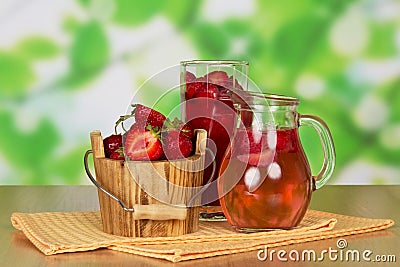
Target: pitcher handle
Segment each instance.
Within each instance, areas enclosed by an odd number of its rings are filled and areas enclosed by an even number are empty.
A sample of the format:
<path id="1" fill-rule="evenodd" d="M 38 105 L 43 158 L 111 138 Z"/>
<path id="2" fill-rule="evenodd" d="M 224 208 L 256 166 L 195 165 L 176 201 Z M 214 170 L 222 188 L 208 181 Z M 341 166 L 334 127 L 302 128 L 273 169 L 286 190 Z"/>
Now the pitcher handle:
<path id="1" fill-rule="evenodd" d="M 315 183 L 315 189 L 318 189 L 325 185 L 332 175 L 335 166 L 335 162 L 336 156 L 335 149 L 332 137 L 329 129 L 326 123 L 320 118 L 316 116 L 306 114 L 302 116 L 300 113 L 299 118 L 299 126 L 309 126 L 315 129 L 320 139 L 323 148 L 324 154 L 324 160 L 323 165 L 321 169 L 317 175 L 313 176 Z"/>

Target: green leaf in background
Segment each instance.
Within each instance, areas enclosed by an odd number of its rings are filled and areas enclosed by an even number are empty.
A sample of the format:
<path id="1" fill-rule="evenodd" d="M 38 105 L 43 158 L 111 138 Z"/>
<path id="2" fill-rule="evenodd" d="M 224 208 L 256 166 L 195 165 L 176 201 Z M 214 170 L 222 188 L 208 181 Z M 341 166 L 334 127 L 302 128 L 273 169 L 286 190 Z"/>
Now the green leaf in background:
<path id="1" fill-rule="evenodd" d="M 382 146 L 377 145 L 371 146 L 370 144 L 363 152 L 363 157 L 364 157 L 372 161 L 381 165 L 385 165 L 398 166 L 400 157 L 400 149 L 393 150 L 385 148 L 380 147 Z"/>
<path id="2" fill-rule="evenodd" d="M 47 37 L 43 36 L 31 36 L 21 40 L 16 47 L 16 53 L 17 53 L 29 59 L 48 59 L 53 58 L 59 55 L 61 51 L 58 45 L 51 39 Z"/>
<path id="3" fill-rule="evenodd" d="M 66 32 L 74 34 L 78 31 L 81 24 L 81 23 L 76 17 L 69 15 L 64 18 L 62 23 L 62 27 Z"/>
<path id="4" fill-rule="evenodd" d="M 21 131 L 16 125 L 14 121 L 14 116 L 10 113 L 6 111 L 0 111 L 0 136 L 0 153 L 12 164 L 19 168 L 25 168 L 35 170 L 39 169 L 42 164 L 46 164 L 57 146 L 60 144 L 60 136 L 54 124 L 48 119 L 41 119 L 35 129 L 29 132 Z"/>
<path id="5" fill-rule="evenodd" d="M 224 22 L 221 26 L 222 30 L 226 33 L 230 43 L 229 53 L 227 57 L 231 59 L 246 60 L 252 62 L 258 58 L 261 53 L 263 53 L 266 48 L 266 43 L 259 36 L 258 32 L 254 31 L 252 25 L 246 20 L 231 19 Z"/>
<path id="6" fill-rule="evenodd" d="M 227 33 L 219 26 L 211 23 L 203 22 L 195 24 L 190 34 L 193 45 L 199 50 L 200 58 L 207 59 L 226 59 L 227 53 L 229 50 L 229 39 Z"/>
<path id="7" fill-rule="evenodd" d="M 167 92 L 162 95 L 155 104 L 154 108 L 167 116 L 168 118 L 173 119 L 177 116 L 180 120 L 181 118 L 179 105 L 180 103 L 180 88 L 178 87 Z"/>
<path id="8" fill-rule="evenodd" d="M 184 28 L 188 28 L 197 17 L 202 3 L 203 2 L 199 0 L 195 1 L 170 0 L 169 0 L 167 5 L 164 5 L 163 12 L 170 21 L 175 24 L 176 27 L 181 29 Z"/>
<path id="9" fill-rule="evenodd" d="M 91 0 L 77 0 L 82 6 L 87 7 L 89 6 Z"/>
<path id="10" fill-rule="evenodd" d="M 399 78 L 388 86 L 390 90 L 385 97 L 387 105 L 391 107 L 390 112 L 390 119 L 392 122 L 397 121 L 395 122 L 400 123 L 400 89 L 399 91 L 400 85 L 400 76 Z"/>
<path id="11" fill-rule="evenodd" d="M 178 87 L 172 88 L 167 91 L 165 87 L 152 81 L 143 79 L 144 81 L 140 87 L 140 89 L 138 92 L 137 98 L 140 99 L 140 103 L 153 108 L 158 111 L 165 115 L 171 119 L 175 117 L 180 117 L 180 109 L 175 107 L 178 107 L 180 103 L 180 88 Z"/>
<path id="12" fill-rule="evenodd" d="M 110 46 L 106 34 L 102 25 L 98 22 L 92 21 L 82 26 L 76 33 L 75 39 L 72 45 L 70 53 L 70 60 L 71 62 L 70 73 L 65 82 L 72 88 L 83 85 L 85 83 L 93 79 L 102 69 L 108 62 L 110 58 Z"/>
<path id="13" fill-rule="evenodd" d="M 257 85 L 263 92 L 275 94 L 288 94 L 288 87 L 283 86 L 285 83 L 285 72 L 283 68 L 275 64 L 271 54 L 268 50 L 268 46 L 266 44 L 265 51 L 258 55 L 256 59 L 252 60 L 249 67 L 249 77 L 258 84 Z"/>
<path id="14" fill-rule="evenodd" d="M 118 24 L 129 26 L 141 24 L 145 23 L 149 19 L 162 10 L 167 2 L 164 0 L 152 0 L 140 1 L 140 4 L 136 1 L 126 0 L 116 0 L 114 1 L 116 8 L 113 18 L 113 21 Z"/>
<path id="15" fill-rule="evenodd" d="M 110 49 L 107 37 L 105 32 L 101 24 L 94 21 L 82 26 L 78 31 L 70 52 L 71 63 L 73 70 L 82 71 L 89 71 L 103 67 L 107 62 L 109 58 L 110 54 Z"/>
<path id="16" fill-rule="evenodd" d="M 353 125 L 351 118 L 347 109 L 345 109 L 338 105 L 331 105 L 326 102 L 327 98 L 333 103 L 338 103 L 339 101 L 335 99 L 335 95 L 328 91 L 317 100 L 309 101 L 302 99 L 299 106 L 299 112 L 302 114 L 311 114 L 320 117 L 328 126 L 331 132 L 335 147 L 336 147 L 336 170 L 340 169 L 352 159 L 356 158 L 368 144 L 368 139 L 365 138 L 360 130 Z M 302 142 L 314 171 L 318 171 L 322 164 L 323 155 L 319 139 L 314 131 L 308 127 L 301 127 L 300 133 L 302 138 Z"/>
<path id="17" fill-rule="evenodd" d="M 252 23 L 251 28 L 257 32 L 258 37 L 262 40 L 263 49 L 256 57 L 251 60 L 251 70 L 248 74 L 269 92 L 281 94 L 294 94 L 293 85 L 300 72 L 308 72 L 322 74 L 326 76 L 336 72 L 342 71 L 341 67 L 348 63 L 346 60 L 337 58 L 331 50 L 327 36 L 331 25 L 351 1 L 313 1 L 315 0 L 297 1 L 284 0 L 282 1 L 258 1 L 258 7 L 256 11 L 256 15 L 251 19 Z"/>
<path id="18" fill-rule="evenodd" d="M 321 40 L 321 44 L 313 52 L 313 54 L 308 63 L 304 67 L 303 72 L 309 72 L 314 73 L 326 78 L 333 75 L 337 75 L 337 73 L 341 73 L 345 67 L 347 67 L 348 62 L 344 57 L 340 57 L 331 50 L 326 36 Z"/>
<path id="19" fill-rule="evenodd" d="M 26 92 L 29 86 L 34 80 L 35 76 L 31 66 L 27 60 L 13 53 L 2 51 L 0 51 L 0 96 L 9 97 L 21 96 L 25 92 Z"/>
<path id="20" fill-rule="evenodd" d="M 258 0 L 256 14 L 253 18 L 254 22 L 254 26 L 257 27 L 260 33 L 261 34 L 266 37 L 271 37 L 276 31 L 278 29 L 284 25 L 294 17 L 298 17 L 305 12 L 310 12 L 310 7 L 311 1 L 294 1 L 290 0 L 272 1 L 268 1 Z"/>
<path id="21" fill-rule="evenodd" d="M 370 33 L 369 43 L 367 51 L 367 55 L 371 57 L 376 58 L 388 57 L 396 55 L 397 51 L 396 44 L 394 40 L 397 30 L 397 25 L 390 23 L 378 23 L 370 23 L 369 29 Z"/>
<path id="22" fill-rule="evenodd" d="M 258 10 L 260 14 L 264 14 L 272 18 L 267 21 L 276 21 L 280 24 L 289 20 L 292 18 L 297 17 L 301 14 L 303 14 L 306 12 L 310 12 L 312 9 L 313 4 L 313 0 L 305 0 L 300 2 L 298 1 L 287 0 L 275 1 L 268 1 L 258 0 L 257 3 Z"/>
<path id="23" fill-rule="evenodd" d="M 313 175 L 316 175 L 320 169 L 323 163 L 324 155 L 322 150 L 322 146 L 320 143 L 319 138 L 316 132 L 310 127 L 300 127 L 299 132 L 300 137 L 301 139 L 301 143 L 306 154 L 306 156 L 310 165 Z"/>
<path id="24" fill-rule="evenodd" d="M 314 50 L 318 45 L 321 38 L 325 33 L 326 22 L 318 16 L 315 16 L 311 14 L 305 14 L 305 15 L 291 21 L 280 28 L 273 40 L 272 47 L 272 52 L 275 57 L 276 64 L 285 66 L 291 69 L 299 69 L 308 59 Z"/>
<path id="25" fill-rule="evenodd" d="M 355 85 L 351 83 L 344 73 L 337 73 L 339 74 L 334 74 L 330 76 L 326 77 L 327 90 L 329 90 L 330 96 L 338 102 L 335 102 L 339 105 L 338 108 L 345 109 L 353 109 L 355 104 L 359 102 L 362 97 L 368 90 L 367 85 Z M 346 116 L 350 116 L 349 114 Z"/>
<path id="26" fill-rule="evenodd" d="M 283 25 L 276 33 L 272 40 L 270 52 L 274 59 L 274 65 L 281 67 L 284 77 L 282 87 L 291 88 L 294 81 L 298 74 L 298 72 L 307 61 L 316 42 L 318 42 L 317 32 L 321 32 L 318 29 L 320 22 L 313 18 L 306 15 L 305 16 L 291 21 L 288 23 Z"/>
<path id="27" fill-rule="evenodd" d="M 251 14 L 237 14 L 235 8 L 241 8 L 243 3 L 225 0 L 221 2 L 173 0 L 150 0 L 142 1 L 120 0 L 75 0 L 77 8 L 68 10 L 59 16 L 49 18 L 59 32 L 66 34 L 71 42 L 66 43 L 55 36 L 51 39 L 44 37 L 45 32 L 27 29 L 20 41 L 7 51 L 0 51 L 0 158 L 5 161 L 6 171 L 0 170 L 0 182 L 20 184 L 78 184 L 86 181 L 82 164 L 83 151 L 88 148 L 84 140 L 75 140 L 73 144 L 62 143 L 63 136 L 76 135 L 80 130 L 70 128 L 70 132 L 61 133 L 50 118 L 43 118 L 30 128 L 20 126 L 20 102 L 24 106 L 36 97 L 46 97 L 62 88 L 69 90 L 68 95 L 79 101 L 85 100 L 76 89 L 86 89 L 91 81 L 101 76 L 107 67 L 116 63 L 132 75 L 135 88 L 150 77 L 137 77 L 140 66 L 118 57 L 111 59 L 111 44 L 115 43 L 118 54 L 121 31 L 129 32 L 139 43 L 149 36 L 156 20 L 159 25 L 173 26 L 179 39 L 189 46 L 187 50 L 202 59 L 237 59 L 250 61 L 249 76 L 265 92 L 289 95 L 300 98 L 299 113 L 317 115 L 325 120 L 331 130 L 336 147 L 337 159 L 332 183 L 337 175 L 360 159 L 383 170 L 392 168 L 398 171 L 400 154 L 399 136 L 400 114 L 400 80 L 392 68 L 398 58 L 398 18 L 371 8 L 381 8 L 382 4 L 369 1 L 354 0 L 252 1 Z M 331 32 L 344 15 L 361 20 L 368 33 L 367 48 L 354 54 L 341 52 L 332 40 Z M 376 96 L 385 103 L 389 115 L 379 128 L 369 131 L 362 128 L 353 117 L 361 101 L 368 95 Z M 164 98 L 158 100 L 154 96 L 162 96 L 167 87 L 156 80 L 138 94 L 138 101 L 147 105 L 152 105 L 161 112 L 168 113 L 179 103 L 179 90 L 168 92 Z M 312 128 L 300 126 L 301 139 L 314 173 L 318 172 L 322 164 L 323 154 L 318 136 Z M 59 55 L 68 56 L 69 62 L 68 69 L 58 77 L 49 77 L 46 67 L 53 68 L 52 62 L 39 67 L 40 75 L 35 76 L 35 60 L 47 60 Z M 120 56 L 152 62 L 154 54 L 144 54 L 132 46 L 132 54 Z M 376 79 L 362 74 L 370 66 L 378 68 L 384 74 Z M 41 15 L 32 13 L 27 17 L 15 18 L 16 26 L 23 24 L 26 19 L 37 19 Z M 157 36 L 149 39 L 151 45 L 166 48 Z M 216 8 L 214 15 L 222 18 L 210 18 L 210 14 L 205 14 L 210 7 Z M 387 183 L 383 176 L 367 183 Z M 349 33 L 343 32 L 338 38 L 347 38 Z M 133 86 L 121 79 L 121 86 Z M 182 51 L 169 51 L 178 57 Z M 75 120 L 60 114 L 62 120 Z M 3 38 L 7 47 L 12 40 Z M 164 64 L 168 57 L 160 59 L 160 64 Z M 56 10 L 61 7 L 56 4 L 51 10 Z M 35 84 L 44 88 L 31 88 Z M 351 176 L 345 182 L 352 182 Z M 65 145 L 72 148 L 66 151 Z M 110 11 L 103 14 L 102 10 Z"/>
<path id="28" fill-rule="evenodd" d="M 56 177 L 60 178 L 64 181 L 70 184 L 77 184 L 81 182 L 80 179 L 82 177 L 83 165 L 83 156 L 88 148 L 83 144 L 81 144 L 64 154 L 50 162 L 48 166 L 48 171 Z M 91 159 L 89 163 L 93 164 Z"/>

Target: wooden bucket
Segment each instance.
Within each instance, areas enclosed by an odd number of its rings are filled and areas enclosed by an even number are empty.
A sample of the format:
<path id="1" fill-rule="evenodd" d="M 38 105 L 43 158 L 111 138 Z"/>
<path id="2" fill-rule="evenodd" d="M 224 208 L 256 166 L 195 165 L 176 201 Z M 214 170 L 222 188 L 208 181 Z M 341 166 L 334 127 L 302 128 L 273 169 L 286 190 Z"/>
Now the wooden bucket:
<path id="1" fill-rule="evenodd" d="M 130 161 L 116 160 L 105 158 L 103 140 L 100 131 L 92 131 L 90 134 L 92 149 L 86 152 L 84 160 L 86 173 L 94 184 L 98 187 L 98 195 L 104 232 L 115 235 L 133 237 L 157 237 L 176 236 L 191 233 L 198 230 L 199 218 L 199 211 L 204 164 L 206 131 L 202 130 L 195 130 L 196 139 L 195 154 L 188 158 L 170 161 L 165 160 L 159 161 Z M 96 178 L 93 177 L 89 169 L 87 160 L 89 153 L 93 153 Z"/>

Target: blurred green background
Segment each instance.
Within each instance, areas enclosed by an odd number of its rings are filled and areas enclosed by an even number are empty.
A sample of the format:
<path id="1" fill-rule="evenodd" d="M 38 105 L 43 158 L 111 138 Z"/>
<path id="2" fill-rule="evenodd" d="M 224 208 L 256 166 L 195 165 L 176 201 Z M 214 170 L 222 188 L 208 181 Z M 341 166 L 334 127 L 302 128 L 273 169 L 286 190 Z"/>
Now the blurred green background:
<path id="1" fill-rule="evenodd" d="M 57 0 L 2 0 L 0 4 L 0 184 L 87 184 L 82 161 L 84 151 L 90 148 L 89 135 L 90 130 L 100 129 L 104 136 L 112 133 L 115 120 L 126 112 L 136 89 L 148 78 L 164 69 L 189 59 L 237 59 L 250 61 L 249 76 L 265 91 L 299 97 L 301 101 L 299 112 L 321 116 L 331 128 L 337 152 L 337 167 L 330 184 L 400 184 L 400 1 L 382 0 L 351 1 L 347 0 L 264 1 L 248 0 L 237 1 L 221 0 L 194 1 L 176 0 L 167 1 L 159 0 L 134 1 L 124 0 Z M 301 129 L 301 137 L 315 174 L 319 170 L 322 154 L 318 138 L 311 129 Z M 143 98 L 150 98 L 154 95 L 150 92 L 144 92 Z"/>

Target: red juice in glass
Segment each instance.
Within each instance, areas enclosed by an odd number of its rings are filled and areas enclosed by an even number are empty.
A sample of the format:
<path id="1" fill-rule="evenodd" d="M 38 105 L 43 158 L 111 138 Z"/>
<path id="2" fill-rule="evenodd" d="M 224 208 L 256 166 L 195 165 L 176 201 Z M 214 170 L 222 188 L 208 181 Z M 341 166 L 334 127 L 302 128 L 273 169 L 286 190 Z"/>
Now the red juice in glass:
<path id="1" fill-rule="evenodd" d="M 181 80 L 183 86 L 181 92 L 181 100 L 183 104 L 182 116 L 184 121 L 188 122 L 195 129 L 203 129 L 208 132 L 207 151 L 205 160 L 206 168 L 204 171 L 203 182 L 204 185 L 210 183 L 202 194 L 202 205 L 209 206 L 220 206 L 216 181 L 218 175 L 218 171 L 224 155 L 232 137 L 237 114 L 234 108 L 233 100 L 228 92 L 229 89 L 243 90 L 247 85 L 247 73 L 248 63 L 240 61 L 213 61 L 201 60 L 199 61 L 187 61 L 181 62 Z"/>
<path id="2" fill-rule="evenodd" d="M 204 170 L 203 183 L 204 185 L 216 179 L 221 162 L 233 134 L 233 130 L 235 119 L 235 113 L 232 100 L 229 97 L 222 95 L 218 92 L 214 97 L 197 96 L 195 95 L 190 99 L 186 99 L 185 107 L 186 109 L 186 121 L 190 123 L 191 127 L 195 129 L 205 129 L 208 133 L 208 140 L 207 147 L 211 153 L 207 153 L 205 162 L 208 167 Z M 202 196 L 202 204 L 212 206 L 220 206 L 216 184 L 214 183 L 209 186 Z M 213 159 L 215 162 L 215 171 L 212 163 Z"/>

